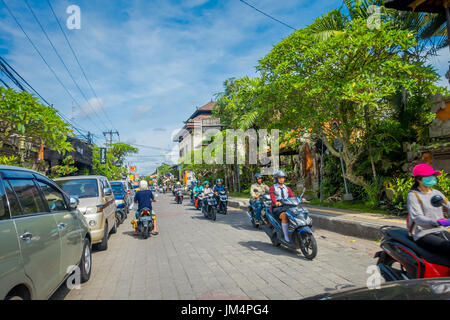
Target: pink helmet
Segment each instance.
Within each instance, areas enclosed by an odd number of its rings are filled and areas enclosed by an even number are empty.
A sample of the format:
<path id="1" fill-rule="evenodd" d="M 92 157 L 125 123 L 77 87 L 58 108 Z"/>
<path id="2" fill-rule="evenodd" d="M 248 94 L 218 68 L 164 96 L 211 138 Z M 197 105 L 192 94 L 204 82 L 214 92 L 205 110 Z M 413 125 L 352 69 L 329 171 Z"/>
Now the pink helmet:
<path id="1" fill-rule="evenodd" d="M 412 173 L 414 177 L 417 176 L 424 176 L 441 175 L 441 172 L 439 171 L 434 170 L 430 165 L 426 164 L 419 164 L 415 166 Z"/>

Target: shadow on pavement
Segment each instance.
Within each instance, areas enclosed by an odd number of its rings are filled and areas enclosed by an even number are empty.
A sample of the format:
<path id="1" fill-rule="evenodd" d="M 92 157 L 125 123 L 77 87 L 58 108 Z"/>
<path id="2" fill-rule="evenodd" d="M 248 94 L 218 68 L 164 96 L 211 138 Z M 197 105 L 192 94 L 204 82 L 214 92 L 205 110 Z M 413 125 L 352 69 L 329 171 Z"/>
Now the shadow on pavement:
<path id="1" fill-rule="evenodd" d="M 270 242 L 252 241 L 245 241 L 238 242 L 238 244 L 252 251 L 259 251 L 270 254 L 275 255 L 281 255 L 293 257 L 301 259 L 305 261 L 311 261 L 305 258 L 304 256 L 297 252 L 291 249 L 287 248 L 282 245 L 278 247 L 274 247 L 271 243 L 269 239 L 267 240 Z"/>

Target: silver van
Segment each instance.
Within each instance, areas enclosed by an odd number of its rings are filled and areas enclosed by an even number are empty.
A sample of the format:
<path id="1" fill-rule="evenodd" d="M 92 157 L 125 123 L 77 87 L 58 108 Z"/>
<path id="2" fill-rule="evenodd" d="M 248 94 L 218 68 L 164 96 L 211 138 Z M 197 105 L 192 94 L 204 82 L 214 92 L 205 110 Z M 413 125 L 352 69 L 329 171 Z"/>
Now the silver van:
<path id="1" fill-rule="evenodd" d="M 82 283 L 90 279 L 91 269 L 91 241 L 88 226 L 83 216 L 77 209 L 77 199 L 68 197 L 54 182 L 38 172 L 18 167 L 0 165 L 0 299 L 15 300 L 48 299 L 78 266 Z"/>
<path id="2" fill-rule="evenodd" d="M 99 250 L 107 250 L 108 235 L 117 232 L 116 207 L 114 196 L 109 182 L 107 178 L 103 176 L 72 176 L 54 179 L 57 184 L 70 196 L 76 196 L 79 200 L 78 208 L 85 218 L 88 224 L 92 240 L 92 244 Z"/>

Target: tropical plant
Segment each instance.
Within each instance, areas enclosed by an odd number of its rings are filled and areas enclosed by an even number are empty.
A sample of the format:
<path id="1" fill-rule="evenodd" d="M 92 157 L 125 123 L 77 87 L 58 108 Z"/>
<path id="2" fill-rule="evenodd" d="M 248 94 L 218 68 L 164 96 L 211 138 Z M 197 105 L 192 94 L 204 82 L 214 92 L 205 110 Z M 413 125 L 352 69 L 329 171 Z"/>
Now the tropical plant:
<path id="1" fill-rule="evenodd" d="M 63 154 L 68 151 L 73 151 L 73 148 L 67 140 L 67 136 L 72 135 L 72 131 L 67 123 L 60 118 L 55 109 L 41 104 L 35 96 L 25 91 L 18 92 L 10 88 L 0 87 L 0 144 L 7 144 L 12 146 L 17 154 L 20 163 L 24 163 L 25 159 L 25 145 L 28 143 L 38 147 L 42 145 Z M 14 144 L 13 140 L 17 140 Z M 39 160 L 33 159 L 37 162 Z"/>
<path id="2" fill-rule="evenodd" d="M 78 167 L 72 166 L 76 163 L 72 156 L 68 156 L 62 160 L 63 165 L 58 165 L 51 168 L 54 173 L 54 177 L 61 177 L 68 176 L 72 175 L 78 171 Z"/>

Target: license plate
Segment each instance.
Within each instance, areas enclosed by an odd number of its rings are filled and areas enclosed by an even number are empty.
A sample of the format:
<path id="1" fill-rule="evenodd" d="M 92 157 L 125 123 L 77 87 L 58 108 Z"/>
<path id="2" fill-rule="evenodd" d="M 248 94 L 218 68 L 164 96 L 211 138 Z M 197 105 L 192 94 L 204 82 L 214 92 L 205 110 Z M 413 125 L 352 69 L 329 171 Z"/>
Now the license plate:
<path id="1" fill-rule="evenodd" d="M 148 216 L 144 216 L 139 219 L 142 221 L 148 221 L 152 220 L 152 217 Z"/>

